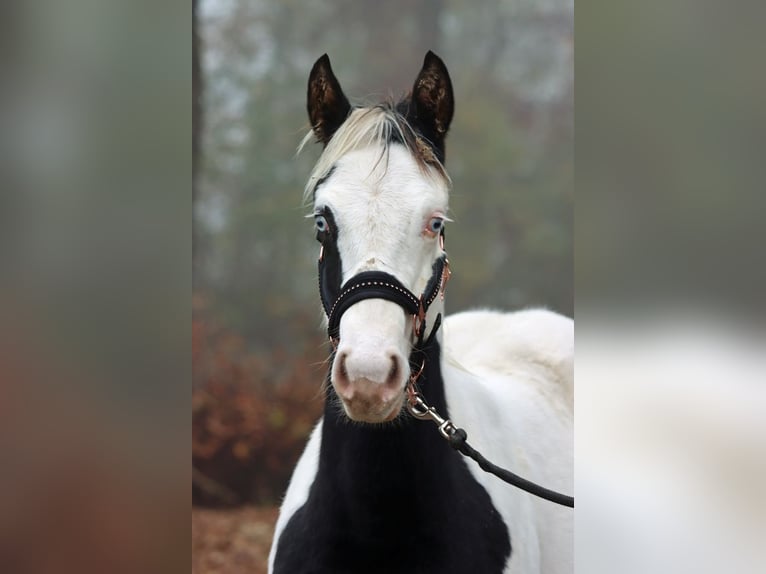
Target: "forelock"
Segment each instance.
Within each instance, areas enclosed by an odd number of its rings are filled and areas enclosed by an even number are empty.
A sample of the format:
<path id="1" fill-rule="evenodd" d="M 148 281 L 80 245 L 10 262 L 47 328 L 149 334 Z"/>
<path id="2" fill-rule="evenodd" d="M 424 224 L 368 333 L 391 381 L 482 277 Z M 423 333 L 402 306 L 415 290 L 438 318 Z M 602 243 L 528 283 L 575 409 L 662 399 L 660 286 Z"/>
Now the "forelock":
<path id="1" fill-rule="evenodd" d="M 354 109 L 346 120 L 329 141 L 312 171 L 304 190 L 304 203 L 312 202 L 316 188 L 331 172 L 338 161 L 345 155 L 351 151 L 368 148 L 379 148 L 382 160 L 386 156 L 392 144 L 401 144 L 408 150 L 425 176 L 435 178 L 448 187 L 452 183 L 443 165 L 436 156 L 430 143 L 414 130 L 404 116 L 397 111 L 392 103 L 387 102 L 374 106 Z M 299 153 L 313 138 L 314 134 L 311 130 L 303 139 L 298 148 Z"/>

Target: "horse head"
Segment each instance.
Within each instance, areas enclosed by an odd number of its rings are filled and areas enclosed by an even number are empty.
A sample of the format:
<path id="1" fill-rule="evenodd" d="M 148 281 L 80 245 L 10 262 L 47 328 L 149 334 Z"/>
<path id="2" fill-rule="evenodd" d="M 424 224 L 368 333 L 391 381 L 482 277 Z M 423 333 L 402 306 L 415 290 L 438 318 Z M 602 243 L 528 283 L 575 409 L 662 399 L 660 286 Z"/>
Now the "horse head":
<path id="1" fill-rule="evenodd" d="M 423 341 L 425 324 L 433 328 L 444 306 L 440 297 L 431 296 L 443 288 L 445 280 L 443 236 L 448 210 L 449 178 L 444 169 L 444 142 L 454 110 L 451 82 L 445 65 L 435 54 L 428 52 L 410 94 L 397 103 L 390 102 L 368 107 L 351 107 L 325 55 L 315 62 L 308 81 L 308 112 L 312 127 L 302 146 L 314 137 L 325 146 L 306 187 L 306 199 L 312 202 L 317 238 L 322 244 L 320 259 L 320 290 L 335 351 L 329 380 L 349 419 L 367 423 L 381 423 L 393 420 L 401 413 L 405 396 L 404 390 L 411 373 L 410 358 L 417 340 Z"/>

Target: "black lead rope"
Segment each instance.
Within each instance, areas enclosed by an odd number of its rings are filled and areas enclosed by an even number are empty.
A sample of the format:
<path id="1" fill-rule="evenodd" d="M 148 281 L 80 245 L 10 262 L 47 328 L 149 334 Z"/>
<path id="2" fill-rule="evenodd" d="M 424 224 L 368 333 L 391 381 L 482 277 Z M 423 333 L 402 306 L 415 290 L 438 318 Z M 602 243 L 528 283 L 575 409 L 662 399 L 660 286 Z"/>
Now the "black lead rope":
<path id="1" fill-rule="evenodd" d="M 543 487 L 494 464 L 487 459 L 467 442 L 467 434 L 464 429 L 456 427 L 449 419 L 445 419 L 438 414 L 433 407 L 427 406 L 421 394 L 414 390 L 414 381 L 420 373 L 418 372 L 411 380 L 407 387 L 408 400 L 407 404 L 409 412 L 416 418 L 422 420 L 430 420 L 436 424 L 441 435 L 447 440 L 451 447 L 465 456 L 474 460 L 484 471 L 492 474 L 509 484 L 536 496 L 563 506 L 574 508 L 574 498 Z"/>
<path id="2" fill-rule="evenodd" d="M 530 481 L 510 471 L 497 466 L 488 460 L 480 453 L 468 444 L 465 429 L 457 428 L 447 439 L 451 447 L 475 461 L 483 470 L 496 476 L 505 482 L 541 498 L 560 505 L 574 508 L 574 497 L 570 496 L 548 489 Z"/>

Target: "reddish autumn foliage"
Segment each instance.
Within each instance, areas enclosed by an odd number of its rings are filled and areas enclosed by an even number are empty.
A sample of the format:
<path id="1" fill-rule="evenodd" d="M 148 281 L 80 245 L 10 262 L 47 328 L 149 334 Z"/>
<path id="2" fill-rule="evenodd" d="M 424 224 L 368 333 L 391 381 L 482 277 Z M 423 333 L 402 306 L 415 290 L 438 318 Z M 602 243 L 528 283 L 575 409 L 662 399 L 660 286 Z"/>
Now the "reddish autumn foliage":
<path id="1" fill-rule="evenodd" d="M 242 337 L 200 317 L 201 313 L 196 313 L 192 331 L 194 379 L 192 411 L 193 503 L 208 505 L 231 505 L 245 503 L 272 503 L 278 501 L 285 489 L 291 472 L 322 409 L 323 401 L 322 384 L 325 374 L 323 361 L 326 356 L 321 344 L 317 342 L 313 356 L 295 356 L 279 349 L 263 354 L 249 348 Z"/>

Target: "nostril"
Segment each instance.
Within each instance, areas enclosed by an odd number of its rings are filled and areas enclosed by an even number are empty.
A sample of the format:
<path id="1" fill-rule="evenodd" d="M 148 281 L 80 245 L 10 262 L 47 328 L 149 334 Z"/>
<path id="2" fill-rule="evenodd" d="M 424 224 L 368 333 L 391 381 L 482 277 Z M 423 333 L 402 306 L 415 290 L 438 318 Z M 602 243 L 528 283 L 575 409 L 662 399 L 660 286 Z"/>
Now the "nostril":
<path id="1" fill-rule="evenodd" d="M 347 353 L 343 352 L 338 355 L 336 359 L 337 365 L 335 376 L 335 380 L 336 384 L 346 385 L 348 382 L 348 374 L 346 364 Z"/>
<path id="2" fill-rule="evenodd" d="M 341 355 L 339 369 L 340 367 L 340 373 L 343 378 L 347 378 L 348 375 L 346 367 L 346 359 L 347 355 L 348 354 L 344 353 Z"/>
<path id="3" fill-rule="evenodd" d="M 391 362 L 391 364 L 386 382 L 390 385 L 398 383 L 399 375 L 399 368 L 400 370 L 399 362 L 395 354 L 389 355 Z"/>

